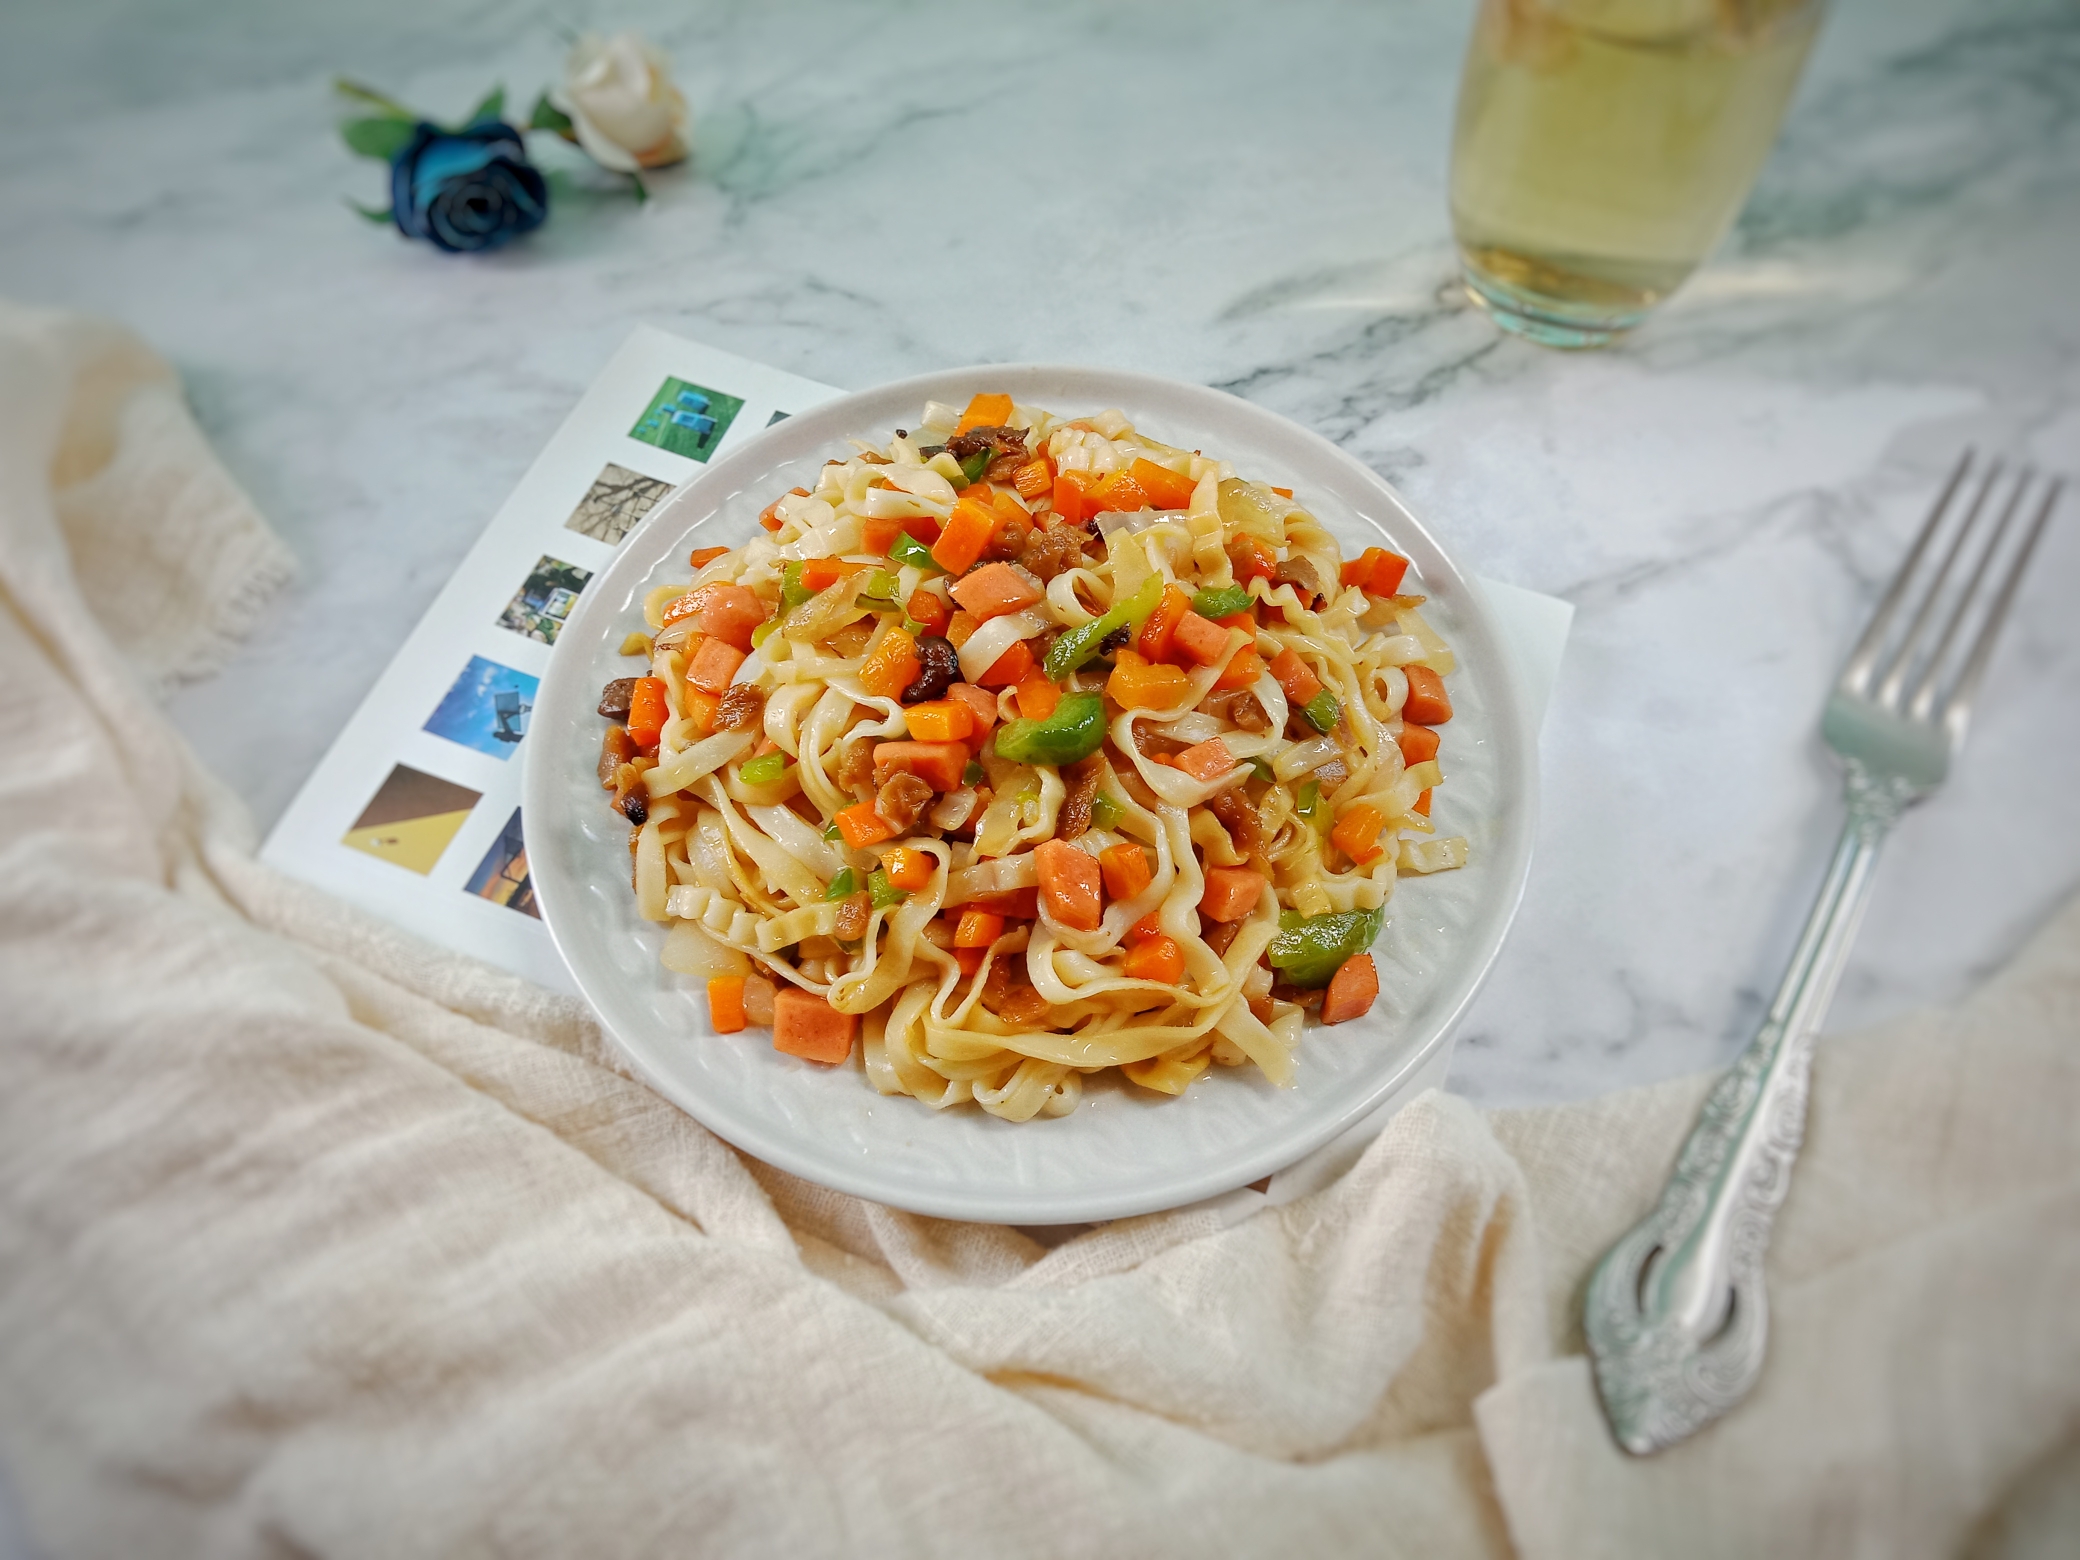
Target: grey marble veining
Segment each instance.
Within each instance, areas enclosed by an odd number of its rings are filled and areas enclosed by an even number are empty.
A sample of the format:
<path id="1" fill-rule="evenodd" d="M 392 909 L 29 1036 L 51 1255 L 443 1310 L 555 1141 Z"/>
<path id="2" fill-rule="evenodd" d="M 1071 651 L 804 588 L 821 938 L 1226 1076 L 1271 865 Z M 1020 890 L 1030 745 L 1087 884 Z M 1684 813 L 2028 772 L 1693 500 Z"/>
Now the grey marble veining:
<path id="1" fill-rule="evenodd" d="M 1223 386 L 1323 431 L 1394 480 L 1474 569 L 1571 598 L 1580 611 L 1546 730 L 1541 849 L 1520 923 L 1463 1034 L 1453 1084 L 1486 1101 L 1563 1099 L 1721 1063 L 1747 1038 L 1786 955 L 1839 817 L 1835 776 L 1813 733 L 1822 692 L 1955 450 L 1966 439 L 2080 472 L 2080 11 L 2057 0 L 1848 0 L 1831 18 L 1776 155 L 1725 251 L 1658 320 L 1613 352 L 1561 357 L 1501 336 L 1452 289 L 1443 171 L 1469 4 L 893 5 L 490 6 L 468 0 L 169 8 L 75 0 L 0 12 L 0 292 L 126 318 L 175 359 L 220 450 L 302 559 L 303 578 L 225 675 L 176 696 L 174 716 L 265 823 L 278 813 L 505 492 L 627 329 L 642 320 L 844 387 L 973 360 L 1057 359 L 1133 367 Z M 2080 502 L 2046 541 L 1954 785 L 1901 828 L 1835 1016 L 1841 1028 L 1960 993 L 2000 964 L 2080 881 L 2080 652 L 2069 603 L 2080 580 Z M 359 223 L 343 201 L 376 199 L 381 179 L 333 139 L 325 80 L 343 70 L 445 113 L 502 78 L 519 96 L 551 78 L 569 26 L 633 24 L 671 48 L 696 115 L 697 158 L 640 210 L 577 167 L 550 226 L 523 248 L 483 259 L 446 258 Z"/>

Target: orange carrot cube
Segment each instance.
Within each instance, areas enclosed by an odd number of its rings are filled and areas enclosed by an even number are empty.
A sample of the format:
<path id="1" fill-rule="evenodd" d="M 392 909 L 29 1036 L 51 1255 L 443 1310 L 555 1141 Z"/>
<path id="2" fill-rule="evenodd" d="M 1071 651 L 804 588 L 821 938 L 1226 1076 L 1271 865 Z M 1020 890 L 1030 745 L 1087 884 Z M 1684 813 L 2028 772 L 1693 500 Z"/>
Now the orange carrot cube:
<path id="1" fill-rule="evenodd" d="M 1179 621 L 1190 612 L 1190 596 L 1174 583 L 1166 585 L 1156 608 L 1143 623 L 1136 640 L 1136 648 L 1140 655 L 1153 662 L 1162 662 L 1170 659 L 1175 631 Z"/>
<path id="2" fill-rule="evenodd" d="M 1174 940 L 1166 935 L 1159 935 L 1130 945 L 1121 962 L 1122 973 L 1129 979 L 1149 981 L 1166 986 L 1175 986 L 1183 980 L 1186 967 L 1182 951 Z"/>
<path id="3" fill-rule="evenodd" d="M 1117 655 L 1114 669 L 1106 684 L 1106 695 L 1123 708 L 1166 708 L 1179 702 L 1192 688 L 1190 678 L 1177 667 L 1152 663 L 1132 651 L 1122 650 Z"/>
<path id="4" fill-rule="evenodd" d="M 974 713 L 965 701 L 948 698 L 909 706 L 904 711 L 909 737 L 918 742 L 965 742 L 973 732 L 976 724 Z"/>
<path id="5" fill-rule="evenodd" d="M 1037 663 L 1029 647 L 1022 640 L 1013 644 L 975 681 L 983 688 L 1015 687 L 1034 671 Z"/>
<path id="6" fill-rule="evenodd" d="M 842 810 L 834 818 L 848 847 L 855 849 L 864 849 L 893 838 L 896 831 L 878 814 L 872 802 L 864 802 Z"/>
<path id="7" fill-rule="evenodd" d="M 703 734 L 712 733 L 720 702 L 719 697 L 690 688 L 685 695 L 685 712 L 693 727 Z"/>
<path id="8" fill-rule="evenodd" d="M 975 427 L 1005 427 L 1015 411 L 1012 396 L 1002 393 L 978 393 L 972 397 L 955 430 L 956 435 L 966 432 Z"/>
<path id="9" fill-rule="evenodd" d="M 1265 667 L 1261 657 L 1254 649 L 1244 646 L 1236 651 L 1213 686 L 1213 691 L 1226 691 L 1254 687 L 1264 674 Z"/>
<path id="10" fill-rule="evenodd" d="M 887 632 L 865 659 L 859 674 L 862 686 L 869 694 L 896 700 L 918 677 L 922 669 L 914 641 L 909 634 L 897 627 Z"/>
<path id="11" fill-rule="evenodd" d="M 910 847 L 897 847 L 881 854 L 882 867 L 892 885 L 907 892 L 916 892 L 930 887 L 936 868 L 936 860 L 929 852 Z"/>
<path id="12" fill-rule="evenodd" d="M 966 909 L 960 916 L 955 930 L 954 943 L 955 948 L 987 948 L 1003 934 L 1006 922 L 1002 915 L 978 909 Z"/>
<path id="13" fill-rule="evenodd" d="M 718 1033 L 735 1033 L 744 1030 L 747 1022 L 744 1003 L 746 976 L 736 975 L 711 978 L 705 985 L 712 1025 Z"/>
<path id="14" fill-rule="evenodd" d="M 931 550 L 934 561 L 949 574 L 962 575 L 975 564 L 1000 522 L 993 506 L 964 495 L 956 500 L 952 514 Z"/>
<path id="15" fill-rule="evenodd" d="M 1330 839 L 1357 864 L 1363 865 L 1383 854 L 1377 837 L 1388 820 L 1376 808 L 1362 804 L 1348 809 L 1331 830 Z"/>
<path id="16" fill-rule="evenodd" d="M 1188 510 L 1196 487 L 1188 476 L 1177 473 L 1144 458 L 1136 458 L 1129 468 L 1130 476 L 1148 496 L 1156 510 Z"/>
<path id="17" fill-rule="evenodd" d="M 659 678 L 646 677 L 637 679 L 632 690 L 627 724 L 628 734 L 638 747 L 646 751 L 654 750 L 660 739 L 663 726 L 669 715 L 665 684 Z"/>
<path id="18" fill-rule="evenodd" d="M 1153 874 L 1142 846 L 1130 841 L 1109 847 L 1101 852 L 1098 859 L 1107 895 L 1114 900 L 1130 899 L 1142 892 L 1152 881 Z"/>
<path id="19" fill-rule="evenodd" d="M 1021 717 L 1031 719 L 1045 719 L 1053 713 L 1061 699 L 1061 689 L 1035 667 L 1015 686 L 1014 693 Z"/>

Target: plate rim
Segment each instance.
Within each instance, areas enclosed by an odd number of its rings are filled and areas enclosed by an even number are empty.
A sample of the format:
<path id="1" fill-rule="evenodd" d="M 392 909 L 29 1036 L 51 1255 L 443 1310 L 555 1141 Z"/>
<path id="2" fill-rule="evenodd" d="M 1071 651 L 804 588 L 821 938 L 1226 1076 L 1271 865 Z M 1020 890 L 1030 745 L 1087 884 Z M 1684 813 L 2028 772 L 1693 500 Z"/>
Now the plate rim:
<path id="1" fill-rule="evenodd" d="M 534 887 L 542 921 L 575 986 L 621 1060 L 650 1088 L 731 1145 L 779 1169 L 835 1191 L 911 1212 L 962 1221 L 1038 1226 L 1117 1219 L 1189 1205 L 1234 1190 L 1295 1163 L 1379 1110 L 1453 1038 L 1494 967 L 1523 903 L 1537 834 L 1539 765 L 1536 725 L 1528 718 L 1521 673 L 1486 593 L 1386 478 L 1329 439 L 1290 418 L 1224 390 L 1130 370 L 1057 363 L 996 363 L 948 368 L 835 395 L 753 438 L 678 484 L 623 538 L 614 558 L 599 570 L 600 584 L 637 551 L 638 538 L 674 523 L 674 514 L 713 494 L 716 506 L 735 494 L 738 474 L 770 463 L 771 434 L 803 438 L 811 448 L 839 441 L 853 406 L 905 395 L 921 406 L 986 378 L 1095 380 L 1120 388 L 1097 398 L 1128 407 L 1136 390 L 1270 422 L 1385 501 L 1436 560 L 1419 571 L 1434 584 L 1448 578 L 1493 656 L 1489 737 L 1502 743 L 1498 780 L 1510 829 L 1498 867 L 1508 873 L 1499 908 L 1443 1011 L 1419 1044 L 1328 1113 L 1269 1137 L 1252 1152 L 1225 1163 L 1128 1180 L 1123 1189 L 1098 1193 L 1037 1193 L 1008 1208 L 998 1199 L 954 1189 L 920 1188 L 876 1175 L 873 1163 L 825 1157 L 655 1070 L 589 991 L 565 931 L 583 904 L 576 886 L 558 888 L 554 854 L 538 857 Z M 594 615 L 614 611 L 605 588 L 583 592 L 553 646 L 537 697 L 547 709 L 585 690 L 577 647 Z M 547 764 L 535 764 L 532 741 L 521 752 L 523 817 L 557 816 Z"/>

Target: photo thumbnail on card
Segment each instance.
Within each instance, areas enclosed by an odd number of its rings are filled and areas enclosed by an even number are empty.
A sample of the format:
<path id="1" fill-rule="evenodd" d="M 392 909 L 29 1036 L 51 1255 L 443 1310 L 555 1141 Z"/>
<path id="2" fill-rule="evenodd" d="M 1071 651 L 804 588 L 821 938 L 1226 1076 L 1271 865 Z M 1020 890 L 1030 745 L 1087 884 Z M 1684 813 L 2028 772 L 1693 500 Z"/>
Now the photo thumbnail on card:
<path id="1" fill-rule="evenodd" d="M 605 466 L 565 524 L 567 528 L 610 546 L 618 545 L 655 504 L 671 491 L 673 484 L 610 462 Z"/>
<path id="2" fill-rule="evenodd" d="M 466 885 L 469 893 L 539 919 L 524 842 L 521 810 L 516 808 L 498 838 L 487 852 Z"/>
<path id="3" fill-rule="evenodd" d="M 552 644 L 592 572 L 543 554 L 496 621 L 502 627 L 543 644 Z"/>
<path id="4" fill-rule="evenodd" d="M 525 735 L 527 721 L 535 701 L 538 679 L 480 656 L 473 656 L 425 723 L 425 731 L 500 759 L 508 758 Z"/>
<path id="5" fill-rule="evenodd" d="M 631 431 L 630 437 L 692 460 L 707 462 L 745 402 L 741 398 L 676 378 L 667 378 Z"/>
<path id="6" fill-rule="evenodd" d="M 402 764 L 395 765 L 340 842 L 423 876 L 431 871 L 480 798 L 481 793 Z"/>

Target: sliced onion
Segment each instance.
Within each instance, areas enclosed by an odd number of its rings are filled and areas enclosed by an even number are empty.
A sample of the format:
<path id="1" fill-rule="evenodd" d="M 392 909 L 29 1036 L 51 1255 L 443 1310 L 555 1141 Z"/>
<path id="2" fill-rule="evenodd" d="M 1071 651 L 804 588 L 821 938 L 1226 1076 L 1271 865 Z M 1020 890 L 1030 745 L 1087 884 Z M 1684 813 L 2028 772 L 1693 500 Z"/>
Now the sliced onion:
<path id="1" fill-rule="evenodd" d="M 1047 631 L 1049 623 L 1036 612 L 1027 611 L 994 618 L 982 624 L 959 650 L 958 656 L 964 677 L 971 682 L 978 681 L 1013 644 Z"/>
<path id="2" fill-rule="evenodd" d="M 1098 531 L 1107 538 L 1117 533 L 1138 531 L 1154 524 L 1164 516 L 1164 512 L 1150 509 L 1132 512 L 1104 512 L 1095 517 Z"/>
<path id="3" fill-rule="evenodd" d="M 1037 863 L 1031 851 L 980 863 L 953 873 L 949 877 L 945 903 L 950 905 L 966 903 L 984 895 L 1007 892 L 1038 885 Z"/>
<path id="4" fill-rule="evenodd" d="M 1339 750 L 1332 737 L 1326 734 L 1294 745 L 1278 755 L 1271 763 L 1275 778 L 1282 783 L 1287 783 L 1317 768 L 1337 755 Z"/>
<path id="5" fill-rule="evenodd" d="M 752 745 L 754 737 L 751 731 L 731 731 L 706 737 L 644 774 L 643 779 L 650 796 L 660 798 L 681 790 L 714 771 Z"/>
<path id="6" fill-rule="evenodd" d="M 836 877 L 847 863 L 795 810 L 784 805 L 747 805 L 744 810 L 765 832 L 800 862 L 826 881 Z"/>
<path id="7" fill-rule="evenodd" d="M 979 797 L 975 787 L 963 786 L 941 798 L 927 814 L 930 825 L 943 830 L 954 830 L 965 826 L 974 813 Z"/>

